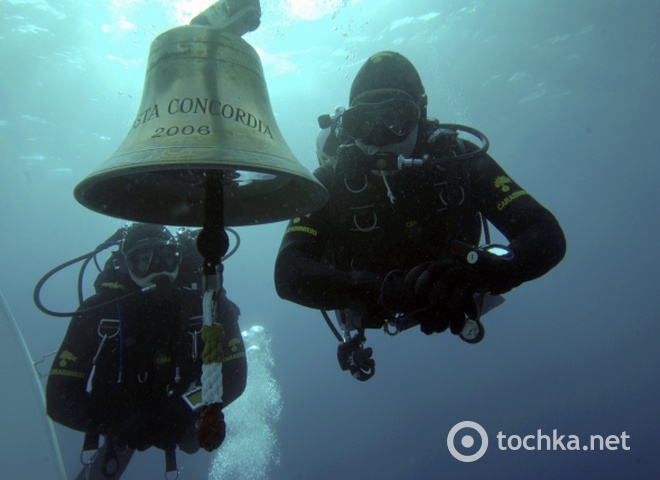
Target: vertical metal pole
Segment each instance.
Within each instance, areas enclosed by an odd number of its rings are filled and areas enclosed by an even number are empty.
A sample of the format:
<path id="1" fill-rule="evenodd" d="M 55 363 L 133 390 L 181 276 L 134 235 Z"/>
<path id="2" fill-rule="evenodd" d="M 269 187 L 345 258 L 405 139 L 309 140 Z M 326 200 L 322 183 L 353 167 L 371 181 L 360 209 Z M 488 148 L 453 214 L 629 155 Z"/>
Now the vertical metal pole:
<path id="1" fill-rule="evenodd" d="M 223 172 L 207 172 L 206 195 L 204 209 L 204 223 L 202 231 L 198 234 L 197 248 L 204 260 L 204 276 L 207 281 L 212 277 L 218 277 L 218 284 L 216 288 L 219 292 L 222 288 L 222 275 L 223 271 L 222 258 L 227 252 L 229 245 L 229 240 L 224 228 L 223 183 Z"/>

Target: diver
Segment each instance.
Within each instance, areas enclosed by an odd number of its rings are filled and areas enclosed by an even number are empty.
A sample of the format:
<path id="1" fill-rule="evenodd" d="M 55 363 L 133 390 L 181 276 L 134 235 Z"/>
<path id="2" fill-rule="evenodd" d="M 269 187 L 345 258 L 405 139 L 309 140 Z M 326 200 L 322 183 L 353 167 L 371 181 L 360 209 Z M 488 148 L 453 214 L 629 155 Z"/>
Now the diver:
<path id="1" fill-rule="evenodd" d="M 166 473 L 176 471 L 176 448 L 190 455 L 198 451 L 197 420 L 206 406 L 202 404 L 200 390 L 203 364 L 201 280 L 202 259 L 195 247 L 196 231 L 183 229 L 175 236 L 163 225 L 136 223 L 118 230 L 107 243 L 120 246 L 111 255 L 95 282 L 95 294 L 83 302 L 72 317 L 67 331 L 51 367 L 46 388 L 47 414 L 57 423 L 85 433 L 83 452 L 96 452 L 93 461 L 84 461 L 85 467 L 78 478 L 119 478 L 135 450 L 141 451 L 154 447 L 165 451 Z M 218 302 L 219 318 L 225 333 L 222 343 L 222 405 L 226 407 L 243 393 L 246 383 L 247 367 L 243 342 L 238 322 L 239 308 L 227 298 L 224 290 Z"/>
<path id="2" fill-rule="evenodd" d="M 291 220 L 284 233 L 274 270 L 276 290 L 280 297 L 311 308 L 321 309 L 339 341 L 338 357 L 341 368 L 360 380 L 368 380 L 376 370 L 371 348 L 364 348 L 366 328 L 394 328 L 394 333 L 418 324 L 425 335 L 449 330 L 472 344 L 483 338 L 483 327 L 479 320 L 486 296 L 497 296 L 546 273 L 562 260 L 566 247 L 564 234 L 556 218 L 505 172 L 487 152 L 489 140 L 475 128 L 444 123 L 427 116 L 427 95 L 417 70 L 407 58 L 396 52 L 384 51 L 371 56 L 359 70 L 350 88 L 349 108 L 338 107 L 334 114 L 318 117 L 321 129 L 317 143 L 320 167 L 313 173 L 330 193 L 328 204 L 314 213 Z M 491 223 L 509 242 L 496 249 L 488 245 L 479 246 L 482 234 L 489 245 Z M 334 329 L 325 311 L 335 309 L 343 335 Z M 466 133 L 478 139 L 473 142 L 463 137 Z"/>

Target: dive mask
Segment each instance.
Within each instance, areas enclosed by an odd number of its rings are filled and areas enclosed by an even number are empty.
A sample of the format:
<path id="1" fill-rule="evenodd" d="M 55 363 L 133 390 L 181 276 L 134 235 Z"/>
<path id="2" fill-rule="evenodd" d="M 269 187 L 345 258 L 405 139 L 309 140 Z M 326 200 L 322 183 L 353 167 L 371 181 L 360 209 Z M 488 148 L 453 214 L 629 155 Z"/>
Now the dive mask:
<path id="1" fill-rule="evenodd" d="M 125 257 L 128 265 L 129 271 L 133 276 L 140 279 L 144 279 L 155 274 L 164 274 L 167 276 L 176 276 L 177 270 L 181 261 L 181 256 L 177 244 L 163 239 L 144 239 L 136 243 L 135 246 L 125 253 Z"/>
<path id="2" fill-rule="evenodd" d="M 380 89 L 367 91 L 355 98 L 352 106 L 344 112 L 341 118 L 342 133 L 365 144 L 377 146 L 382 146 L 402 141 L 414 130 L 420 119 L 420 111 L 418 106 L 408 94 L 402 91 L 394 89 Z"/>

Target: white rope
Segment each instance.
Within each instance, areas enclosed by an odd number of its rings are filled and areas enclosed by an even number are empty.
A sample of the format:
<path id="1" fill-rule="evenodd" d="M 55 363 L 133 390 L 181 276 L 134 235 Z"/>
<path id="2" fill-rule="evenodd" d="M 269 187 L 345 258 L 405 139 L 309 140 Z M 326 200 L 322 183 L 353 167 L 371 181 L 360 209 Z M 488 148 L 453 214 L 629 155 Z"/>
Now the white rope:
<path id="1" fill-rule="evenodd" d="M 210 364 L 202 364 L 202 404 L 207 405 L 215 403 L 222 403 L 223 387 L 222 364 L 218 363 L 214 363 Z"/>

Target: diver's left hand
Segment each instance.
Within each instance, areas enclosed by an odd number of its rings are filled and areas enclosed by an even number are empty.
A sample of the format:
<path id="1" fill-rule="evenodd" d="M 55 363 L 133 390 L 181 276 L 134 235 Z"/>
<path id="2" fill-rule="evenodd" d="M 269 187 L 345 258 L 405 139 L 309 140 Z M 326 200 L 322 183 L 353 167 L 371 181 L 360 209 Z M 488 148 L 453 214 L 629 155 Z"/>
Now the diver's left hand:
<path id="1" fill-rule="evenodd" d="M 434 307 L 434 313 L 425 321 L 420 322 L 422 331 L 427 334 L 441 332 L 449 328 L 453 334 L 459 334 L 463 330 L 466 320 L 466 315 L 475 315 L 473 295 L 481 286 L 477 270 L 467 266 L 461 265 L 451 261 L 429 261 L 420 264 L 409 271 L 404 280 L 405 287 L 412 291 L 424 301 Z"/>
<path id="2" fill-rule="evenodd" d="M 406 276 L 404 282 L 406 288 L 422 298 L 431 305 L 436 306 L 446 304 L 450 298 L 455 296 L 460 292 L 473 293 L 480 285 L 478 275 L 475 269 L 469 266 L 461 265 L 454 261 L 430 261 L 421 263 L 409 271 Z"/>

